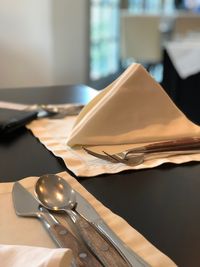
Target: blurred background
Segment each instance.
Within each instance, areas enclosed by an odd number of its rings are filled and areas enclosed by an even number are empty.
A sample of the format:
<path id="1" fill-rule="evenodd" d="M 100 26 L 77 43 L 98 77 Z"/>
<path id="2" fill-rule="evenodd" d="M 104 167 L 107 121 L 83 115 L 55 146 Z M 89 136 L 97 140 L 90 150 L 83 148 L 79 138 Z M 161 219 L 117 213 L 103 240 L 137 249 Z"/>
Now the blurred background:
<path id="1" fill-rule="evenodd" d="M 163 52 L 165 43 L 186 33 L 186 25 L 190 25 L 189 18 L 198 19 L 196 30 L 200 32 L 199 24 L 200 0 L 180 1 L 172 0 L 57 0 L 0 0 L 0 88 L 12 88 L 57 85 L 76 84 L 86 84 L 101 90 L 119 76 L 130 63 L 135 62 L 143 64 L 148 71 L 153 75 L 158 82 L 162 82 L 163 68 Z M 182 20 L 182 26 L 178 26 L 178 19 Z M 187 32 L 195 30 L 188 28 Z"/>

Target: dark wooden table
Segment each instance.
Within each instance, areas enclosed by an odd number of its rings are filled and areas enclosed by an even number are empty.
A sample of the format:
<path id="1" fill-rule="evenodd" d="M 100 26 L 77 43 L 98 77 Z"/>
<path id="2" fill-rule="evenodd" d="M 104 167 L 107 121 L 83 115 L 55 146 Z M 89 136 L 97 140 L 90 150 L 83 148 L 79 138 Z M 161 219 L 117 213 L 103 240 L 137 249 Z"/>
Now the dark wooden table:
<path id="1" fill-rule="evenodd" d="M 127 171 L 122 173 L 111 175 L 104 175 L 88 178 L 82 178 L 76 177 L 84 187 L 88 190 L 106 206 L 129 222 L 132 226 L 142 234 L 153 244 L 172 259 L 178 266 L 185 267 L 200 267 L 200 163 L 191 162 L 191 163 L 179 165 L 165 164 L 157 168 L 135 171 Z M 26 129 L 22 128 L 9 137 L 0 140 L 0 178 L 1 182 L 15 181 L 28 176 L 38 176 L 47 173 L 56 173 L 62 171 L 68 171 L 61 159 L 57 158 L 50 152 Z M 40 88 L 8 89 L 0 89 L 0 100 L 9 101 L 13 101 L 21 103 L 56 103 L 77 102 L 86 103 L 93 97 L 94 92 L 91 88 L 81 85 L 74 86 L 60 86 Z"/>

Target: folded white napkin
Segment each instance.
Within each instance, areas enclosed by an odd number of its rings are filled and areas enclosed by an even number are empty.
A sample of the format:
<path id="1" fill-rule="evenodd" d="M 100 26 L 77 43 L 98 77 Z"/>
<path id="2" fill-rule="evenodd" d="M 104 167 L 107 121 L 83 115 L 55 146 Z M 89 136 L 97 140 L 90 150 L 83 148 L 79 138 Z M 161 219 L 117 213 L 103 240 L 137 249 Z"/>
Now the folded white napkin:
<path id="1" fill-rule="evenodd" d="M 69 267 L 72 259 L 72 254 L 70 250 L 62 248 L 58 249 L 45 248 L 41 247 L 26 246 L 12 245 L 0 245 L 0 266 L 5 267 Z"/>
<path id="2" fill-rule="evenodd" d="M 167 154 L 154 158 L 149 158 L 139 165 L 133 166 L 120 163 L 115 163 L 97 158 L 88 154 L 82 149 L 81 145 L 91 145 L 90 149 L 96 152 L 100 152 L 105 151 L 111 154 L 151 143 L 157 141 L 187 137 L 200 137 L 200 127 L 189 121 L 186 117 L 174 104 L 162 88 L 149 74 L 141 65 L 133 64 L 115 81 L 110 85 L 99 93 L 82 111 L 77 118 L 74 116 L 56 120 L 43 119 L 34 121 L 27 126 L 40 141 L 44 145 L 57 156 L 63 159 L 68 169 L 78 176 L 93 176 L 105 173 L 115 173 L 130 169 L 137 169 L 152 168 L 167 162 L 179 164 L 191 161 L 200 161 L 200 154 L 175 155 Z M 66 146 L 66 140 L 68 140 L 68 144 Z"/>
<path id="3" fill-rule="evenodd" d="M 67 144 L 72 147 L 78 145 L 114 145 L 133 144 L 146 143 L 183 137 L 200 136 L 200 128 L 187 119 L 183 113 L 177 108 L 162 88 L 140 64 L 132 64 L 121 76 L 92 100 L 82 111 L 79 115 L 73 128 L 68 138 Z"/>

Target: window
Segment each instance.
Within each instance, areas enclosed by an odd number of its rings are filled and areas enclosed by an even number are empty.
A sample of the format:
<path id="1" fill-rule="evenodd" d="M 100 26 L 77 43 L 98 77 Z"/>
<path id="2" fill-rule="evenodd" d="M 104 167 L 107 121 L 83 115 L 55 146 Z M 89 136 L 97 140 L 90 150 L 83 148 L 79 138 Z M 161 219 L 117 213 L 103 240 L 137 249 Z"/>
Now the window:
<path id="1" fill-rule="evenodd" d="M 108 76 L 113 74 L 117 72 L 119 67 L 119 5 L 119 0 L 91 0 L 90 17 L 90 75 L 90 80 L 97 80 Z"/>
<path id="2" fill-rule="evenodd" d="M 162 11 L 166 13 L 170 13 L 173 12 L 174 8 L 174 0 L 129 0 L 129 9 L 134 12 L 137 13 L 145 12 L 152 13 L 158 13 Z"/>

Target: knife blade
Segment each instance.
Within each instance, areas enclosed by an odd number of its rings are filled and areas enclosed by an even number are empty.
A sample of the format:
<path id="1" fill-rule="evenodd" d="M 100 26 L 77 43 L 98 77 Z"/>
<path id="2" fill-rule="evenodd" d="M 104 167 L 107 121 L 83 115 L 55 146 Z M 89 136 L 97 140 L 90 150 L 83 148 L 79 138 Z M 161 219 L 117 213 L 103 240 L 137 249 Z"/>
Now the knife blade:
<path id="1" fill-rule="evenodd" d="M 60 247 L 70 248 L 72 250 L 74 258 L 73 266 L 80 267 L 86 266 L 95 267 L 102 267 L 102 265 L 78 239 L 65 227 L 51 214 L 50 214 L 48 210 L 42 206 L 40 204 L 33 196 L 30 192 L 25 189 L 19 182 L 15 182 L 13 186 L 12 194 L 13 200 L 13 204 L 17 215 L 27 217 L 35 217 L 41 220 L 41 221 L 53 240 Z"/>
<path id="2" fill-rule="evenodd" d="M 104 221 L 100 216 L 92 205 L 80 194 L 76 191 L 74 190 L 75 192 L 77 203 L 76 209 L 78 213 L 82 215 L 84 217 L 98 229 L 115 247 L 122 256 L 129 262 L 131 266 L 138 267 L 150 267 L 150 265 L 143 259 L 126 245 L 111 229 Z"/>

